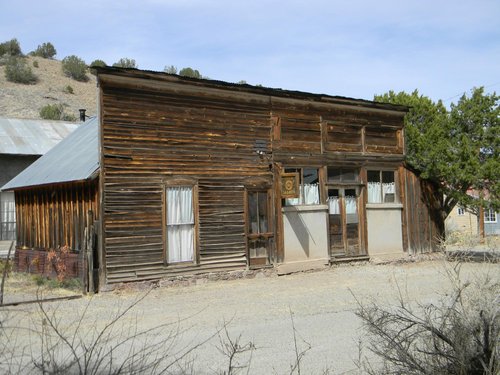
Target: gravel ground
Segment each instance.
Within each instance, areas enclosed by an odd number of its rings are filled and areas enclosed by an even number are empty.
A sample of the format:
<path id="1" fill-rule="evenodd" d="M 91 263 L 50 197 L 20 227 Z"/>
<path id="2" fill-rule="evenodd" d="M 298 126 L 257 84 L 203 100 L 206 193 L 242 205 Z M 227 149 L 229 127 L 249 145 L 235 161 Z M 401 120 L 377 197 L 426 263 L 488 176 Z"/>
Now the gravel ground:
<path id="1" fill-rule="evenodd" d="M 241 335 L 241 344 L 252 342 L 256 348 L 252 355 L 249 374 L 284 374 L 290 372 L 290 365 L 294 363 L 295 355 L 291 313 L 296 330 L 299 352 L 310 346 L 301 363 L 302 373 L 311 374 L 322 374 L 326 368 L 332 373 L 356 373 L 354 362 L 358 354 L 358 339 L 363 336 L 359 321 L 354 312 L 357 306 L 354 296 L 363 302 L 373 297 L 377 302 L 391 304 L 397 302 L 398 288 L 412 301 L 427 302 L 435 301 L 445 293 L 450 282 L 446 272 L 453 264 L 442 260 L 425 260 L 417 262 L 375 265 L 370 263 L 336 266 L 323 271 L 300 273 L 284 276 L 258 274 L 252 279 L 223 280 L 219 281 L 199 280 L 193 285 L 154 288 L 123 320 L 128 324 L 137 324 L 138 329 L 146 329 L 167 322 L 178 323 L 185 332 L 177 337 L 175 348 L 191 346 L 210 337 L 226 323 L 229 335 L 233 340 Z M 87 313 L 95 325 L 105 324 L 113 314 L 130 305 L 146 292 L 148 286 L 136 285 L 76 300 L 47 304 L 48 308 L 58 314 L 69 328 L 74 326 L 75 317 L 90 303 Z M 219 337 L 214 337 L 188 357 L 194 361 L 195 373 L 213 374 L 227 368 L 227 358 L 218 351 Z M 476 263 L 463 263 L 461 276 L 468 278 L 487 273 L 496 278 L 500 277 L 500 264 Z M 30 305 L 14 309 L 16 324 L 27 327 L 36 322 L 36 306 Z M 239 358 L 239 364 L 244 364 L 249 358 L 245 354 Z"/>

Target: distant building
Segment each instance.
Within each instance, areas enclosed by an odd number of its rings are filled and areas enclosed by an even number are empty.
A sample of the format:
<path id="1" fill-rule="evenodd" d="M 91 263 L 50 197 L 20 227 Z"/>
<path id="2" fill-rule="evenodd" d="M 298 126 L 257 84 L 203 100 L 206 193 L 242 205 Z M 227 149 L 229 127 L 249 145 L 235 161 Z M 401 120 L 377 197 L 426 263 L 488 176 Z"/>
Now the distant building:
<path id="1" fill-rule="evenodd" d="M 0 118 L 0 186 L 2 186 L 13 178 L 30 165 L 78 127 L 78 123 L 55 121 L 14 119 Z M 0 250 L 10 246 L 11 241 L 15 240 L 16 232 L 16 225 L 14 192 L 0 192 Z"/>

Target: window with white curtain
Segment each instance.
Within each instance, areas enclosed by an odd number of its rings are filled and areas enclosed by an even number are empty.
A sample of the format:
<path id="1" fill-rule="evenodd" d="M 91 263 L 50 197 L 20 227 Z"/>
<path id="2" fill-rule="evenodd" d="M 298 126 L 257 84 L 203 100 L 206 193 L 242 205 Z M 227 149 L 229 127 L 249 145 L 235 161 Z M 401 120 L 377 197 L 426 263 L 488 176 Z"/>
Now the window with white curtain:
<path id="1" fill-rule="evenodd" d="M 0 192 L 0 240 L 15 240 L 16 234 L 15 202 L 14 196 L 14 192 Z"/>
<path id="2" fill-rule="evenodd" d="M 319 181 L 318 172 L 318 168 L 286 168 L 284 172 L 289 173 L 298 172 L 300 180 L 300 196 L 297 198 L 285 199 L 285 206 L 306 205 L 315 205 L 320 204 Z"/>
<path id="3" fill-rule="evenodd" d="M 394 171 L 378 171 L 369 170 L 367 173 L 367 181 L 368 203 L 391 203 L 398 202 L 398 198 L 396 192 L 395 175 Z"/>
<path id="4" fill-rule="evenodd" d="M 176 186 L 174 187 L 167 187 L 166 191 L 167 239 L 167 259 L 168 263 L 188 262 L 194 260 L 194 233 L 195 229 L 193 199 L 193 187 L 189 186 Z"/>

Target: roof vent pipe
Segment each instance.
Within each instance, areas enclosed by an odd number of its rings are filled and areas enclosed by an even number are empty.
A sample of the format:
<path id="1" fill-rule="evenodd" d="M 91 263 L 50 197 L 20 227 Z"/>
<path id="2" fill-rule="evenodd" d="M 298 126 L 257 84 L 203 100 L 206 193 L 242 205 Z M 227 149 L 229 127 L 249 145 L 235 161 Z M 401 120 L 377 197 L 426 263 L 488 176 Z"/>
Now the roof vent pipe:
<path id="1" fill-rule="evenodd" d="M 80 121 L 83 122 L 85 121 L 86 117 L 87 117 L 85 113 L 86 113 L 86 109 L 79 109 L 80 117 Z"/>

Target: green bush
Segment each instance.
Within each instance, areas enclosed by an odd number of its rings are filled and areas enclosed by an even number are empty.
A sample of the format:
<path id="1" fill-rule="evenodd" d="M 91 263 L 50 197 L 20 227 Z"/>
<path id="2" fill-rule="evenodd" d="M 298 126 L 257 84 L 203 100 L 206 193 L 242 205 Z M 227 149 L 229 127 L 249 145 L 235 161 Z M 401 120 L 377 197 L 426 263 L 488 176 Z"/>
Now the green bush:
<path id="1" fill-rule="evenodd" d="M 64 109 L 63 105 L 59 104 L 48 104 L 41 108 L 39 112 L 40 116 L 42 119 L 51 120 L 60 120 L 62 116 Z"/>
<path id="2" fill-rule="evenodd" d="M 199 79 L 203 78 L 199 71 L 191 68 L 189 67 L 185 67 L 187 68 L 184 68 L 179 71 L 179 75 L 182 76 L 193 78 L 197 78 Z"/>
<path id="3" fill-rule="evenodd" d="M 107 65 L 103 60 L 97 59 L 93 61 L 90 65 L 90 67 L 96 66 L 99 67 L 106 67 Z"/>
<path id="4" fill-rule="evenodd" d="M 75 122 L 76 122 L 77 119 L 75 115 L 64 113 L 63 112 L 61 119 L 62 121 Z"/>
<path id="5" fill-rule="evenodd" d="M 87 70 L 87 66 L 84 61 L 75 55 L 65 57 L 62 61 L 62 68 L 65 75 L 74 79 L 78 81 L 87 81 L 88 79 L 86 74 Z"/>
<path id="6" fill-rule="evenodd" d="M 74 94 L 74 90 L 73 90 L 72 86 L 68 85 L 63 88 L 63 92 L 69 94 Z"/>
<path id="7" fill-rule="evenodd" d="M 0 44 L 0 56 L 4 55 L 17 56 L 22 56 L 22 54 L 19 42 L 15 38 L 13 39 Z"/>
<path id="8" fill-rule="evenodd" d="M 26 63 L 24 59 L 19 57 L 11 56 L 7 61 L 5 68 L 5 75 L 7 80 L 13 82 L 25 84 L 31 84 L 37 82 L 37 77 L 33 73 L 30 67 Z"/>
<path id="9" fill-rule="evenodd" d="M 57 53 L 55 47 L 49 42 L 45 43 L 42 43 L 44 44 L 38 46 L 36 50 L 31 53 L 31 55 L 36 56 L 38 56 L 44 58 L 53 58 L 56 54 Z"/>
<path id="10" fill-rule="evenodd" d="M 133 59 L 125 58 L 121 58 L 119 61 L 113 64 L 113 67 L 129 68 L 133 68 L 137 69 L 138 67 L 135 60 Z"/>
<path id="11" fill-rule="evenodd" d="M 42 119 L 51 120 L 56 120 L 69 121 L 73 122 L 77 120 L 75 115 L 65 113 L 63 104 L 48 104 L 40 109 L 39 114 Z"/>
<path id="12" fill-rule="evenodd" d="M 39 66 L 39 64 L 37 60 L 34 60 L 33 63 L 33 67 L 38 68 Z"/>

